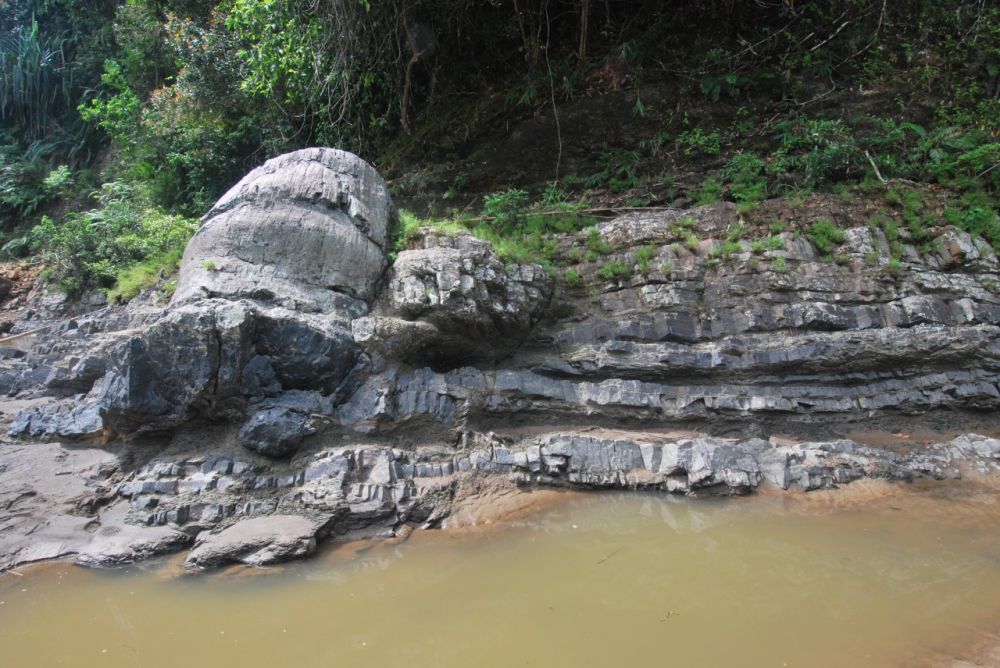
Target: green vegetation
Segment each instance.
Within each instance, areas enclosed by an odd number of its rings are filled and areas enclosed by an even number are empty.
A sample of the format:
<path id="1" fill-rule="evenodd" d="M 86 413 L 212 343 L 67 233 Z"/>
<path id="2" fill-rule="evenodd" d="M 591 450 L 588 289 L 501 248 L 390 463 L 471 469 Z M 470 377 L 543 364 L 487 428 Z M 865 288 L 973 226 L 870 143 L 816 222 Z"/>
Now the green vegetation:
<path id="1" fill-rule="evenodd" d="M 86 212 L 68 214 L 59 223 L 46 215 L 27 237 L 28 246 L 39 253 L 48 266 L 46 274 L 64 290 L 71 293 L 88 286 L 111 287 L 119 277 L 136 264 L 148 259 L 154 267 L 164 267 L 175 264 L 187 241 L 197 228 L 198 221 L 176 215 L 166 215 L 148 204 L 139 193 L 120 184 L 108 184 L 102 191 L 99 199 L 100 207 Z"/>
<path id="2" fill-rule="evenodd" d="M 610 252 L 611 248 L 601 237 L 591 216 L 583 214 L 584 202 L 565 202 L 564 194 L 549 188 L 540 200 L 530 204 L 527 192 L 517 189 L 512 189 L 484 196 L 482 215 L 475 218 L 421 218 L 406 210 L 399 211 L 399 224 L 389 231 L 392 240 L 389 257 L 393 258 L 417 239 L 423 226 L 432 228 L 438 233 L 453 236 L 462 232 L 469 233 L 490 243 L 494 251 L 505 261 L 536 262 L 551 269 L 560 253 L 555 233 L 574 233 L 587 228 L 586 246 L 595 257 Z M 576 248 L 569 251 L 570 258 L 579 260 L 582 251 Z"/>
<path id="3" fill-rule="evenodd" d="M 625 278 L 631 275 L 632 270 L 630 265 L 624 261 L 620 260 L 612 260 L 603 264 L 598 271 L 598 276 L 605 280 L 615 280 Z"/>
<path id="4" fill-rule="evenodd" d="M 742 246 L 738 241 L 732 240 L 724 242 L 721 246 L 712 249 L 709 254 L 709 257 L 713 258 L 721 256 L 727 259 L 733 255 L 742 252 Z"/>
<path id="5" fill-rule="evenodd" d="M 766 163 L 756 153 L 749 152 L 737 154 L 730 158 L 723 169 L 723 175 L 730 184 L 730 195 L 740 206 L 740 212 L 747 212 L 768 196 L 768 187 L 765 178 Z"/>
<path id="6" fill-rule="evenodd" d="M 616 192 L 623 192 L 638 187 L 644 179 L 641 172 L 640 163 L 641 156 L 637 151 L 627 150 L 614 150 L 603 153 L 598 162 L 601 169 L 585 182 L 588 188 L 607 187 Z"/>
<path id="7" fill-rule="evenodd" d="M 505 236 L 524 226 L 528 194 L 522 190 L 513 188 L 506 191 L 489 195 L 484 198 L 483 211 L 483 216 L 488 219 L 490 226 L 500 235 Z"/>
<path id="8" fill-rule="evenodd" d="M 723 187 L 721 181 L 715 177 L 710 177 L 704 181 L 699 189 L 694 196 L 695 203 L 698 205 L 709 205 L 714 204 L 721 200 L 723 191 Z"/>
<path id="9" fill-rule="evenodd" d="M 173 274 L 178 270 L 183 253 L 183 248 L 178 247 L 161 254 L 139 262 L 120 271 L 116 275 L 116 281 L 113 287 L 107 290 L 107 297 L 113 302 L 126 302 L 137 296 L 143 291 L 155 286 L 162 280 Z M 165 296 L 169 297 L 177 283 L 168 282 L 162 289 Z M 215 270 L 213 263 L 212 268 L 205 267 L 211 271 Z"/>
<path id="10" fill-rule="evenodd" d="M 843 231 L 827 219 L 822 218 L 813 222 L 808 231 L 807 236 L 813 244 L 820 252 L 825 254 L 830 252 L 837 246 L 844 242 L 845 236 Z"/>
<path id="11" fill-rule="evenodd" d="M 658 248 L 654 245 L 644 245 L 636 252 L 635 257 L 640 273 L 644 275 L 649 273 L 652 260 L 655 258 L 658 252 Z"/>
<path id="12" fill-rule="evenodd" d="M 121 299 L 151 276 L 169 273 L 172 256 L 214 200 L 248 170 L 274 155 L 306 146 L 330 145 L 357 152 L 388 174 L 404 173 L 394 191 L 435 195 L 468 212 L 469 184 L 488 192 L 480 216 L 421 221 L 406 213 L 393 233 L 392 248 L 404 248 L 422 223 L 447 231 L 468 230 L 489 241 L 506 259 L 525 258 L 552 265 L 558 256 L 553 234 L 578 232 L 592 224 L 565 190 L 591 188 L 597 204 L 661 205 L 681 194 L 696 204 L 734 201 L 739 215 L 751 221 L 767 198 L 784 195 L 792 208 L 816 191 L 879 200 L 894 208 L 891 221 L 877 221 L 899 259 L 904 241 L 928 252 L 941 221 L 980 236 L 1000 251 L 1000 8 L 977 0 L 917 0 L 897 5 L 872 0 L 826 3 L 762 2 L 666 3 L 644 0 L 605 3 L 599 20 L 586 21 L 585 0 L 468 3 L 464 0 L 297 2 L 289 0 L 0 0 L 0 228 L 7 257 L 34 253 L 49 266 L 47 274 L 69 292 L 121 283 Z M 540 174 L 534 152 L 492 186 L 464 160 L 484 143 L 504 141 L 520 128 L 559 157 Z M 561 151 L 572 132 L 559 122 L 563 112 L 583 126 L 621 127 L 623 115 L 635 129 L 601 137 L 585 157 Z M 839 231 L 816 222 L 805 232 L 821 253 L 834 257 Z M 594 263 L 611 250 L 588 233 L 580 255 Z M 694 229 L 680 221 L 674 235 L 691 249 L 698 245 Z M 657 85 L 676 92 L 667 103 L 645 92 Z M 754 254 L 781 247 L 746 236 Z M 622 90 L 622 105 L 586 99 Z M 651 264 L 637 254 L 636 265 L 645 273 Z M 862 88 L 874 103 L 856 103 Z M 941 201 L 925 201 L 927 189 L 939 194 Z M 568 165 L 589 179 L 564 174 Z M 775 221 L 771 234 L 786 231 Z"/>
<path id="13" fill-rule="evenodd" d="M 587 230 L 586 245 L 589 251 L 595 253 L 603 255 L 609 253 L 611 250 L 611 246 L 604 241 L 596 227 L 591 227 Z"/>
<path id="14" fill-rule="evenodd" d="M 723 143 L 723 139 L 719 131 L 715 130 L 706 132 L 700 128 L 695 128 L 689 131 L 683 132 L 677 137 L 677 145 L 682 148 L 685 155 L 690 156 L 700 153 L 711 156 L 718 155 L 722 152 Z"/>

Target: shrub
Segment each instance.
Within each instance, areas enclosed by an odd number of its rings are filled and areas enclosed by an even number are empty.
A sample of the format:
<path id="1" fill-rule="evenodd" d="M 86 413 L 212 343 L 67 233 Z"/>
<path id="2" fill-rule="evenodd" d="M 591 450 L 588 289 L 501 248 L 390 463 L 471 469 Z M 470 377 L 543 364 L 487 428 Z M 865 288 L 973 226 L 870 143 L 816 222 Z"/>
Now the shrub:
<path id="1" fill-rule="evenodd" d="M 768 190 L 765 174 L 766 165 L 763 159 L 753 152 L 735 154 L 726 164 L 722 171 L 724 178 L 730 182 L 730 196 L 744 208 L 750 207 L 767 198 Z"/>
<path id="2" fill-rule="evenodd" d="M 645 274 L 649 272 L 652 259 L 656 257 L 658 249 L 655 245 L 645 245 L 636 252 L 636 262 L 641 273 Z"/>
<path id="3" fill-rule="evenodd" d="M 699 189 L 694 196 L 696 205 L 708 205 L 717 203 L 721 199 L 723 187 L 721 182 L 718 178 L 713 176 L 706 179 L 701 185 Z"/>
<path id="4" fill-rule="evenodd" d="M 852 176 L 862 176 L 867 161 L 861 148 L 857 145 L 854 132 L 847 124 L 839 120 L 816 119 L 800 120 L 793 119 L 777 124 L 776 138 L 781 146 L 773 154 L 768 170 L 783 182 L 791 184 L 800 181 L 813 188 Z"/>
<path id="5" fill-rule="evenodd" d="M 105 184 L 100 196 L 101 208 L 85 212 L 70 213 L 58 222 L 47 216 L 29 232 L 29 244 L 49 266 L 47 276 L 67 292 L 72 294 L 89 287 L 111 288 L 120 273 L 142 261 L 160 256 L 170 257 L 183 249 L 191 235 L 197 230 L 198 221 L 180 216 L 166 214 L 150 205 L 133 187 L 117 183 Z"/>
<path id="6" fill-rule="evenodd" d="M 613 280 L 629 276 L 631 272 L 631 267 L 625 262 L 621 260 L 613 260 L 602 265 L 598 272 L 598 276 L 605 280 Z"/>
<path id="7" fill-rule="evenodd" d="M 644 179 L 640 168 L 641 155 L 636 151 L 628 150 L 614 150 L 603 153 L 599 159 L 600 170 L 589 178 L 586 182 L 587 188 L 608 187 L 615 192 L 623 192 L 639 186 Z"/>
<path id="8" fill-rule="evenodd" d="M 34 215 L 52 199 L 52 189 L 45 185 L 50 173 L 46 158 L 50 147 L 43 142 L 36 142 L 26 149 L 16 143 L 4 143 L 0 144 L 0 224 L 3 228 L 11 229 L 18 225 L 23 219 Z M 6 138 L 0 133 L 0 140 Z"/>
<path id="9" fill-rule="evenodd" d="M 523 224 L 529 195 L 524 191 L 516 188 L 511 188 L 506 191 L 487 195 L 484 199 L 483 216 L 489 219 L 490 226 L 494 228 L 499 234 L 510 234 Z"/>
<path id="10" fill-rule="evenodd" d="M 844 232 L 827 219 L 822 218 L 815 221 L 810 227 L 808 233 L 808 237 L 815 247 L 822 253 L 828 253 L 845 240 Z"/>
<path id="11" fill-rule="evenodd" d="M 677 145 L 682 148 L 685 155 L 691 156 L 697 153 L 702 153 L 706 155 L 718 155 L 722 152 L 723 139 L 721 134 L 716 129 L 710 132 L 706 132 L 700 128 L 695 128 L 677 135 Z"/>

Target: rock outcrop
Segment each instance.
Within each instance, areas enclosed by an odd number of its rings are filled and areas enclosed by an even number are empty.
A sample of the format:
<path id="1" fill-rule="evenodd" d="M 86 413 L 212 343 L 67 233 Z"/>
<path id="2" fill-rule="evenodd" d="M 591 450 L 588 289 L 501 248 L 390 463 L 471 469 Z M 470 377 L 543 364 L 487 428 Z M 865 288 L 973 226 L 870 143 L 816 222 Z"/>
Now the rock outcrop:
<path id="1" fill-rule="evenodd" d="M 970 473 L 993 474 L 1000 472 L 1000 440 L 969 434 L 943 443 L 907 447 L 901 453 L 865 446 L 850 440 L 790 443 L 775 439 L 733 439 L 594 429 L 586 431 L 561 431 L 515 440 L 491 434 L 465 433 L 461 449 L 438 447 L 415 452 L 380 446 L 329 447 L 276 464 L 230 454 L 213 459 L 202 456 L 156 458 L 122 482 L 114 493 L 129 501 L 131 521 L 138 526 L 175 528 L 199 537 L 188 564 L 206 567 L 228 560 L 257 564 L 305 555 L 315 548 L 314 536 L 352 537 L 391 535 L 409 525 L 433 527 L 448 517 L 458 500 L 459 483 L 471 477 L 495 476 L 521 485 L 598 489 L 642 489 L 692 495 L 748 494 L 763 485 L 806 491 L 835 488 L 865 478 L 911 481 L 915 479 L 954 479 Z M 295 531 L 284 530 L 296 516 Z M 136 539 L 144 546 L 150 538 L 139 535 Z"/>
<path id="2" fill-rule="evenodd" d="M 61 376 L 52 370 L 48 377 L 60 378 L 59 387 L 85 388 L 87 378 L 94 387 L 80 405 L 70 410 L 48 408 L 26 412 L 13 426 L 12 433 L 82 439 L 105 433 L 124 435 L 168 431 L 185 422 L 201 418 L 241 421 L 260 399 L 300 390 L 331 397 L 349 389 L 344 385 L 359 362 L 359 351 L 351 334 L 351 322 L 366 313 L 386 266 L 386 234 L 396 215 L 384 183 L 372 167 L 352 154 L 330 149 L 309 149 L 275 158 L 249 174 L 217 203 L 187 248 L 173 301 L 164 315 L 137 334 L 126 335 L 110 349 L 105 366 L 78 363 Z M 251 413 L 244 432 L 246 445 L 271 456 L 285 456 L 310 432 L 301 413 L 264 408 Z"/>
<path id="3" fill-rule="evenodd" d="M 1000 404 L 1000 265 L 988 243 L 947 226 L 924 249 L 861 223 L 834 198 L 816 198 L 800 220 L 778 211 L 784 231 L 752 243 L 731 232 L 740 219 L 730 205 L 622 216 L 584 232 L 556 235 L 549 248 L 552 267 L 503 261 L 483 240 L 428 229 L 388 267 L 386 251 L 393 210 L 384 185 L 369 164 L 340 151 L 314 149 L 276 158 L 248 175 L 214 207 L 186 252 L 178 289 L 167 311 L 115 307 L 47 325 L 47 335 L 22 334 L 17 349 L 0 353 L 0 385 L 28 406 L 11 423 L 10 434 L 36 438 L 109 440 L 155 432 L 175 436 L 163 452 L 138 444 L 126 446 L 120 468 L 87 477 L 86 511 L 130 526 L 130 532 L 79 536 L 81 523 L 67 513 L 54 523 L 43 547 L 15 540 L 0 564 L 72 553 L 89 565 L 120 563 L 198 542 L 188 564 L 204 568 L 228 561 L 261 564 L 308 554 L 322 538 L 391 535 L 410 526 L 437 527 L 449 516 L 464 483 L 487 478 L 524 486 L 643 489 L 695 495 L 749 493 L 762 485 L 809 490 L 832 488 L 860 478 L 951 478 L 970 472 L 995 473 L 1000 463 L 1000 440 L 965 434 L 979 429 L 995 435 Z M 845 438 L 850 431 L 904 429 L 914 424 L 942 433 L 941 443 L 875 448 Z M 833 258 L 821 256 L 803 232 L 818 215 L 842 221 L 845 239 Z M 198 423 L 230 425 L 219 442 L 179 445 Z"/>
<path id="4" fill-rule="evenodd" d="M 401 251 L 392 267 L 377 315 L 354 323 L 355 340 L 371 352 L 418 366 L 456 367 L 466 363 L 501 359 L 519 346 L 542 316 L 551 294 L 553 279 L 544 268 L 535 264 L 505 264 L 492 250 L 490 244 L 467 234 L 453 236 L 437 234 L 429 227 L 421 240 L 421 248 Z"/>
<path id="5" fill-rule="evenodd" d="M 720 242 L 709 238 L 690 248 L 681 242 L 689 214 L 668 212 L 651 216 L 629 215 L 597 227 L 601 240 L 610 250 L 593 263 L 573 250 L 586 243 L 585 235 L 564 237 L 561 255 L 581 279 L 554 298 L 545 318 L 500 365 L 467 364 L 457 355 L 454 365 L 398 365 L 370 378 L 338 412 L 343 423 L 368 432 L 419 418 L 455 427 L 559 420 L 600 421 L 640 420 L 652 425 L 693 424 L 708 431 L 720 420 L 754 432 L 782 422 L 819 434 L 823 425 L 891 416 L 914 416 L 938 410 L 987 411 L 1000 407 L 1000 302 L 997 258 L 985 242 L 950 228 L 941 235 L 940 253 L 922 255 L 906 245 L 901 268 L 894 267 L 885 235 L 862 227 L 849 228 L 836 262 L 822 258 L 807 239 L 789 231 L 775 236 L 772 249 L 743 242 L 723 256 Z M 732 211 L 722 206 L 698 211 L 697 230 L 723 237 Z M 391 347 L 395 330 L 372 328 L 363 334 L 365 348 Z M 628 269 L 614 278 L 601 279 L 600 266 L 614 262 Z M 635 260 L 640 248 L 651 254 L 641 264 Z M 975 415 L 954 419 L 956 429 Z M 389 284 L 390 299 L 403 300 Z"/>
<path id="6" fill-rule="evenodd" d="M 212 297 L 252 300 L 277 304 L 296 311 L 334 312 L 345 308 L 345 300 L 371 301 L 386 265 L 388 231 L 396 215 L 384 181 L 370 165 L 350 153 L 337 150 L 312 148 L 279 156 L 250 172 L 215 204 L 185 251 L 173 303 Z"/>

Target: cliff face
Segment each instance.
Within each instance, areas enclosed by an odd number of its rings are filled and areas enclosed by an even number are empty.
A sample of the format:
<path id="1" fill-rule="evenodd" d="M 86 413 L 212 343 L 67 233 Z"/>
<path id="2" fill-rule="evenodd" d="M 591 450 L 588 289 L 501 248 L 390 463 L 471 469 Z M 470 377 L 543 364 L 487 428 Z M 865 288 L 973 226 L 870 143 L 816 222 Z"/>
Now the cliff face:
<path id="1" fill-rule="evenodd" d="M 408 353 L 408 367 L 389 363 L 386 371 L 371 378 L 339 412 L 344 423 L 380 429 L 423 416 L 447 424 L 490 424 L 612 421 L 696 425 L 708 431 L 720 423 L 756 435 L 788 424 L 819 425 L 948 409 L 992 411 L 997 405 L 1000 302 L 996 291 L 997 259 L 988 245 L 961 232 L 945 230 L 925 255 L 908 244 L 897 267 L 883 232 L 863 226 L 848 227 L 835 259 L 823 258 L 806 236 L 791 230 L 768 237 L 768 247 L 747 240 L 722 244 L 738 214 L 724 206 L 694 211 L 694 227 L 704 240 L 683 245 L 692 212 L 678 211 L 620 217 L 597 227 L 606 254 L 593 262 L 573 262 L 588 235 L 561 238 L 559 258 L 579 280 L 555 288 L 543 309 L 524 304 L 540 321 L 513 344 L 497 331 L 505 353 L 486 364 L 456 347 L 451 354 L 432 343 Z M 448 280 L 444 261 L 439 270 L 425 270 L 427 303 L 457 310 L 496 299 L 471 271 L 464 281 Z M 389 281 L 386 313 L 406 319 L 399 280 Z M 397 262 L 409 263 L 427 250 L 404 251 Z M 432 248 L 443 243 L 430 229 L 421 243 Z M 387 338 L 369 346 L 376 359 Z M 605 278 L 609 265 L 620 275 Z"/>
<path id="2" fill-rule="evenodd" d="M 6 393 L 31 404 L 12 421 L 10 435 L 49 439 L 115 439 L 116 460 L 74 472 L 88 490 L 81 512 L 127 532 L 63 531 L 62 548 L 95 565 L 138 559 L 199 540 L 194 566 L 239 558 L 256 564 L 311 552 L 317 537 L 395 532 L 408 525 L 439 526 L 468 487 L 489 474 L 510 484 L 648 488 L 683 493 L 744 493 L 766 484 L 811 490 L 870 476 L 905 479 L 994 470 L 1000 462 L 1000 440 L 954 434 L 996 428 L 995 411 L 1000 401 L 1000 303 L 997 259 L 988 244 L 947 227 L 922 249 L 867 223 L 868 213 L 833 197 L 815 197 L 791 213 L 782 201 L 766 202 L 753 216 L 776 221 L 766 234 L 728 206 L 625 214 L 584 232 L 553 236 L 552 267 L 502 261 L 483 240 L 429 228 L 386 269 L 386 250 L 393 209 L 381 179 L 365 162 L 339 151 L 316 149 L 278 158 L 248 176 L 221 200 L 187 250 L 176 296 L 168 309 L 108 307 L 79 317 L 42 323 L 44 332 L 20 337 L 0 361 Z M 847 432 L 908 426 L 954 433 L 934 443 L 876 450 L 842 438 Z M 3 566 L 47 555 L 27 528 L 60 506 L 56 501 L 22 514 L 0 546 Z M 838 222 L 844 238 L 822 254 L 810 238 L 811 227 L 821 218 Z M 0 493 L 15 493 L 18 484 L 0 464 Z"/>

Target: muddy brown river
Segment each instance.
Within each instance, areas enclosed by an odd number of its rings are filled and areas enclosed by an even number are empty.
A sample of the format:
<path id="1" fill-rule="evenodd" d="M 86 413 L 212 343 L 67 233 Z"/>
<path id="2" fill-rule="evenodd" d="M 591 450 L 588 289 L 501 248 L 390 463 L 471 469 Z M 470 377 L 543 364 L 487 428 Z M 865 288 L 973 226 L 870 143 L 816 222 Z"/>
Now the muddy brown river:
<path id="1" fill-rule="evenodd" d="M 947 665 L 953 657 L 969 657 L 1000 628 L 1000 494 L 969 482 L 918 487 L 859 483 L 842 492 L 713 500 L 643 494 L 569 494 L 530 516 L 469 529 L 415 533 L 407 542 L 332 545 L 313 560 L 262 571 L 235 569 L 207 575 L 180 575 L 176 560 L 106 571 L 90 571 L 59 562 L 0 576 L 0 667 L 353 666 L 880 666 Z"/>

